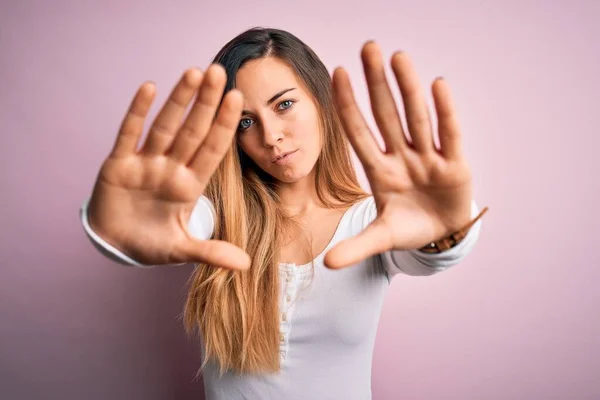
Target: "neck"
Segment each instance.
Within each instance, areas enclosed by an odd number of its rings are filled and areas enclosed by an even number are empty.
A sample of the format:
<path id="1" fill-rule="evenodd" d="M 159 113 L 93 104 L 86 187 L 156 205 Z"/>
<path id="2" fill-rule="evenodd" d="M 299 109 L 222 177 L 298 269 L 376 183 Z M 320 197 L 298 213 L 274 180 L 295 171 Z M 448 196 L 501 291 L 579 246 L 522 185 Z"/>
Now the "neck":
<path id="1" fill-rule="evenodd" d="M 324 207 L 324 204 L 322 203 L 317 195 L 316 186 L 316 176 L 315 169 L 313 169 L 310 174 L 296 182 L 290 183 L 286 183 L 280 182 L 278 186 L 278 193 L 283 207 L 290 215 L 301 216 L 309 214 L 315 209 Z"/>

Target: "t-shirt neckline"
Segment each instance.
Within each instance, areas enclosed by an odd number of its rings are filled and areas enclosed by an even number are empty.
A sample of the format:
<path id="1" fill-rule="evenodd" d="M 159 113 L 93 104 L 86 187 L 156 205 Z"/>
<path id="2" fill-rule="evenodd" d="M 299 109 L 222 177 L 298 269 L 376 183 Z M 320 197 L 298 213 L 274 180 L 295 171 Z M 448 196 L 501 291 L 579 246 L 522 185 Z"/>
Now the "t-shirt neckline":
<path id="1" fill-rule="evenodd" d="M 305 264 L 299 265 L 292 263 L 279 263 L 279 269 L 282 271 L 287 271 L 292 268 L 297 271 L 304 271 L 311 267 L 312 262 L 316 264 L 322 260 L 330 248 L 334 246 L 337 241 L 338 236 L 341 234 L 341 228 L 349 217 L 351 213 L 349 212 L 353 209 L 359 204 L 366 199 L 364 199 L 355 203 L 345 211 L 340 219 L 336 228 L 329 242 L 321 252 L 311 261 Z"/>

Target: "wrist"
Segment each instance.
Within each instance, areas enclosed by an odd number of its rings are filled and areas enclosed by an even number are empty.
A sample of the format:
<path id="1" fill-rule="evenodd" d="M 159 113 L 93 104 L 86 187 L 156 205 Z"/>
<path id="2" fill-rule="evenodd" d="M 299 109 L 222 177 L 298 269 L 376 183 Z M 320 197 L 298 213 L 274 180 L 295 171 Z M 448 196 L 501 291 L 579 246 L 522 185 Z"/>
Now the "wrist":
<path id="1" fill-rule="evenodd" d="M 462 242 L 467 235 L 471 227 L 488 211 L 489 207 L 484 207 L 478 215 L 468 223 L 460 229 L 440 239 L 430 243 L 418 249 L 420 251 L 426 253 L 440 253 L 448 250 L 456 246 Z"/>

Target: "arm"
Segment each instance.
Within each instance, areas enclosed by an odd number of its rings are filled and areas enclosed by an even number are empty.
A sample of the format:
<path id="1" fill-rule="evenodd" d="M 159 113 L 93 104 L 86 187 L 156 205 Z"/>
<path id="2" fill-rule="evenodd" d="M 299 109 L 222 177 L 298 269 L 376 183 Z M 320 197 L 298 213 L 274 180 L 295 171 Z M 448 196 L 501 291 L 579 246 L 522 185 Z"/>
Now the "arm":
<path id="1" fill-rule="evenodd" d="M 460 263 L 473 249 L 478 240 L 481 229 L 482 220 L 480 218 L 471 228 L 463 240 L 453 248 L 436 254 L 431 254 L 416 250 L 401 251 L 393 250 L 385 252 L 380 255 L 386 271 L 390 280 L 398 273 L 415 276 L 426 276 L 447 270 L 449 268 Z M 475 201 L 472 201 L 471 208 L 471 217 L 474 218 L 479 214 L 479 209 Z"/>
<path id="2" fill-rule="evenodd" d="M 426 275 L 455 264 L 465 255 L 454 252 L 426 256 L 415 249 L 428 243 L 434 243 L 466 226 L 472 213 L 473 183 L 471 171 L 462 148 L 462 137 L 447 81 L 437 78 L 431 86 L 437 117 L 437 130 L 433 125 L 427 103 L 421 90 L 418 77 L 406 52 L 396 53 L 392 58 L 392 65 L 402 97 L 408 131 L 404 129 L 391 89 L 387 83 L 381 51 L 375 43 L 369 42 L 363 48 L 362 54 L 373 114 L 385 144 L 383 152 L 357 105 L 348 75 L 341 67 L 335 70 L 333 78 L 333 90 L 336 107 L 348 138 L 364 168 L 379 214 L 373 222 L 354 238 L 342 242 L 329 251 L 324 261 L 329 268 L 344 268 L 370 256 L 383 256 L 393 268 L 389 270 L 392 274 L 400 270 L 415 275 Z M 473 234 L 465 244 L 455 251 L 466 251 Z M 437 132 L 439 146 L 434 139 Z"/>
<path id="3" fill-rule="evenodd" d="M 96 249 L 109 259 L 120 264 L 145 268 L 151 268 L 156 266 L 143 264 L 130 257 L 112 245 L 102 238 L 92 230 L 88 222 L 88 205 L 89 199 L 86 199 L 80 209 L 80 219 L 84 229 L 88 237 Z M 188 228 L 192 236 L 200 240 L 207 240 L 212 237 L 214 230 L 215 212 L 214 207 L 208 198 L 201 196 L 198 200 L 193 210 L 188 223 Z M 183 265 L 184 263 L 178 264 L 166 264 L 169 266 Z"/>

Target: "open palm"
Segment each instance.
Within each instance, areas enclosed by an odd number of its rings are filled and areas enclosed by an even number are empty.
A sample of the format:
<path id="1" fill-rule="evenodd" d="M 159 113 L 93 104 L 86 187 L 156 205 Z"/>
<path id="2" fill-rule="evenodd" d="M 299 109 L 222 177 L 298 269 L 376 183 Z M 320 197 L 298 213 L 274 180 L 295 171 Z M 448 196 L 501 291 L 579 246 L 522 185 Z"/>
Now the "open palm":
<path id="1" fill-rule="evenodd" d="M 428 109 L 419 85 L 417 76 L 407 55 L 401 52 L 392 57 L 391 64 L 399 86 L 405 109 L 408 131 L 406 135 L 391 91 L 386 79 L 382 55 L 377 45 L 371 42 L 363 46 L 362 57 L 374 117 L 385 144 L 385 152 L 380 148 L 367 125 L 356 103 L 347 73 L 341 68 L 336 69 L 333 78 L 334 99 L 346 133 L 363 166 L 371 187 L 377 209 L 377 218 L 360 234 L 339 244 L 328 253 L 325 260 L 326 265 L 335 269 L 352 265 L 370 256 L 390 250 L 407 250 L 416 249 L 458 230 L 469 222 L 472 197 L 472 186 L 470 170 L 461 150 L 461 136 L 447 85 L 443 79 L 437 79 L 434 83 L 432 89 L 437 114 L 440 149 L 436 148 Z"/>
<path id="2" fill-rule="evenodd" d="M 154 85 L 145 83 L 138 91 L 123 122 L 113 150 L 104 162 L 98 176 L 89 205 L 88 219 L 93 230 L 114 246 L 142 263 L 152 265 L 192 262 L 200 262 L 228 268 L 243 269 L 250 267 L 250 258 L 242 249 L 224 241 L 194 239 L 186 227 L 196 203 L 202 194 L 216 168 L 231 145 L 240 118 L 243 101 L 241 93 L 235 90 L 228 92 L 218 110 L 226 79 L 225 71 L 220 65 L 212 65 L 204 75 L 196 68 L 186 71 L 157 116 L 141 149 L 137 150 L 144 123 L 154 96 Z M 187 116 L 182 122 L 187 107 L 196 94 L 196 99 Z"/>

